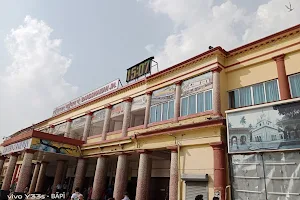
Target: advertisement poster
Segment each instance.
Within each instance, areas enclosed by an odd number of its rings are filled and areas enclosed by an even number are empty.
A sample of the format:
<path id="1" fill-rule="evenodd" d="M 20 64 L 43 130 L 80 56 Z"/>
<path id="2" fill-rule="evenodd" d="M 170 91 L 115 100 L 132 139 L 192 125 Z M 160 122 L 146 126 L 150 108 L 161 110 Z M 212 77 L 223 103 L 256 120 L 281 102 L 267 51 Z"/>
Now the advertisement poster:
<path id="1" fill-rule="evenodd" d="M 165 87 L 161 89 L 157 90 L 152 93 L 151 104 L 151 105 L 155 105 L 170 101 L 171 99 L 172 101 L 175 97 L 175 85 L 171 85 L 166 87 Z"/>
<path id="2" fill-rule="evenodd" d="M 124 104 L 123 102 L 118 104 L 117 104 L 113 106 L 111 113 L 111 118 L 114 117 L 124 114 Z"/>
<path id="3" fill-rule="evenodd" d="M 281 104 L 270 106 L 266 106 L 250 110 L 231 112 L 227 113 L 228 142 L 228 149 L 229 153 L 241 152 L 262 151 L 285 149 L 296 149 L 300 148 L 300 102 L 293 102 L 291 103 Z"/>
<path id="4" fill-rule="evenodd" d="M 182 97 L 190 95 L 195 93 L 199 93 L 207 90 L 212 89 L 213 82 L 212 79 L 212 74 L 210 71 L 209 73 L 203 74 L 199 76 L 192 78 L 183 82 L 181 86 L 181 95 Z"/>
<path id="5" fill-rule="evenodd" d="M 133 98 L 131 109 L 131 111 L 133 111 L 145 108 L 147 103 L 147 99 L 146 95 L 144 95 L 137 97 Z"/>
<path id="6" fill-rule="evenodd" d="M 47 140 L 36 138 L 32 138 L 32 140 L 30 148 L 35 150 L 47 152 L 60 154 L 73 156 L 78 157 L 81 155 L 77 146 L 61 143 Z"/>

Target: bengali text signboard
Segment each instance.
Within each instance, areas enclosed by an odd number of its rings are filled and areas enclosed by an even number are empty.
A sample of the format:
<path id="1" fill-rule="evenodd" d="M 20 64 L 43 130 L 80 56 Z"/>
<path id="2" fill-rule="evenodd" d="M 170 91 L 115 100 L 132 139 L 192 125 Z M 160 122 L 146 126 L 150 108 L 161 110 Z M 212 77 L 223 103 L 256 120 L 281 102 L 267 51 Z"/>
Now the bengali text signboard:
<path id="1" fill-rule="evenodd" d="M 213 82 L 212 79 L 212 74 L 210 71 L 209 73 L 203 74 L 199 76 L 186 80 L 182 83 L 181 88 L 182 91 L 181 94 L 182 97 L 202 92 L 206 90 L 212 89 Z"/>
<path id="2" fill-rule="evenodd" d="M 118 79 L 106 85 L 86 94 L 67 103 L 63 105 L 56 108 L 55 109 L 53 112 L 53 116 L 55 116 L 68 111 L 69 110 L 85 104 L 102 96 L 119 88 L 119 86 L 120 80 Z"/>
<path id="3" fill-rule="evenodd" d="M 155 105 L 170 101 L 171 100 L 173 100 L 175 96 L 175 85 L 171 85 L 166 87 L 165 87 L 161 89 L 157 90 L 152 93 L 151 104 L 151 105 Z"/>

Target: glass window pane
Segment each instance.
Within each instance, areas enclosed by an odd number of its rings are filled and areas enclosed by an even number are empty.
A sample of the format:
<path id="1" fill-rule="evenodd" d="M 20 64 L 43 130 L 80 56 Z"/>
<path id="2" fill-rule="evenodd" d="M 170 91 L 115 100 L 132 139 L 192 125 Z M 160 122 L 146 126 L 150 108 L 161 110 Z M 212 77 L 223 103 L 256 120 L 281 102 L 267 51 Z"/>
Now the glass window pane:
<path id="1" fill-rule="evenodd" d="M 188 108 L 187 110 L 188 104 L 188 97 L 184 97 L 186 98 L 182 98 L 181 101 L 181 116 L 186 116 L 188 113 Z"/>
<path id="2" fill-rule="evenodd" d="M 201 93 L 197 94 L 197 113 L 202 112 L 204 112 L 204 93 Z"/>
<path id="3" fill-rule="evenodd" d="M 274 81 L 269 81 L 265 83 L 266 92 L 266 96 L 267 102 L 269 102 L 278 101 L 279 99 L 279 94 L 278 89 L 277 80 L 272 80 Z"/>
<path id="4" fill-rule="evenodd" d="M 189 102 L 188 106 L 189 106 L 188 110 L 188 114 L 192 114 L 196 113 L 196 96 L 194 95 L 190 96 L 189 97 Z"/>
<path id="5" fill-rule="evenodd" d="M 157 105 L 156 108 L 156 122 L 162 121 L 161 120 L 161 106 L 163 105 L 159 104 L 161 105 Z"/>
<path id="6" fill-rule="evenodd" d="M 229 94 L 229 98 L 230 108 L 238 108 L 239 106 L 239 90 L 233 90 L 235 91 L 230 91 Z"/>
<path id="7" fill-rule="evenodd" d="M 168 119 L 174 118 L 174 101 L 173 100 L 169 102 L 169 114 Z"/>
<path id="8" fill-rule="evenodd" d="M 260 104 L 265 102 L 264 87 L 263 83 L 259 84 L 257 84 L 253 86 L 253 94 L 254 104 Z"/>
<path id="9" fill-rule="evenodd" d="M 208 110 L 212 110 L 212 90 L 205 92 L 205 110 L 207 111 Z"/>
<path id="10" fill-rule="evenodd" d="M 250 87 L 247 87 L 239 89 L 240 95 L 240 106 L 247 106 L 252 105 L 251 91 Z"/>
<path id="11" fill-rule="evenodd" d="M 163 120 L 167 120 L 168 118 L 168 103 L 169 102 L 163 104 L 162 121 Z"/>
<path id="12" fill-rule="evenodd" d="M 300 97 L 300 74 L 296 74 L 298 75 L 290 76 L 290 84 L 292 96 L 293 98 Z"/>
<path id="13" fill-rule="evenodd" d="M 234 93 L 234 108 L 236 108 L 240 107 L 240 103 L 239 90 L 235 90 L 233 91 Z"/>
<path id="14" fill-rule="evenodd" d="M 150 109 L 150 123 L 152 123 L 156 121 L 155 117 L 156 115 L 156 106 L 152 106 Z"/>

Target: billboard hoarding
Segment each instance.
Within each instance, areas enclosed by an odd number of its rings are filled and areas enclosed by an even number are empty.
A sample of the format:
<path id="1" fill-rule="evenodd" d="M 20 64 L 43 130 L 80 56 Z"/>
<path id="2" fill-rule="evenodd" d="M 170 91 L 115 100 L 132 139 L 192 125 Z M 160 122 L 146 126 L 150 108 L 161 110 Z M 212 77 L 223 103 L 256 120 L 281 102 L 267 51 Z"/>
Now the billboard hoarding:
<path id="1" fill-rule="evenodd" d="M 248 110 L 227 113 L 228 147 L 228 153 L 246 152 L 265 151 L 284 149 L 296 149 L 300 148 L 300 101 L 289 103 L 272 105 Z"/>

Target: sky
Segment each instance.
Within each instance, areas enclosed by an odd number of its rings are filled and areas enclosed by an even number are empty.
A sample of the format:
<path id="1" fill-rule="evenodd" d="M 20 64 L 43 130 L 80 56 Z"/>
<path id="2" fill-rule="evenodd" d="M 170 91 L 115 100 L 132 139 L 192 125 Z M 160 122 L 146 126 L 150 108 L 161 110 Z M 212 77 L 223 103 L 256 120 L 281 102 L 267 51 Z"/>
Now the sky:
<path id="1" fill-rule="evenodd" d="M 9 0 L 0 0 L 0 139 L 26 127 L 51 117 L 54 108 L 70 100 L 119 78 L 125 86 L 126 69 L 153 55 L 161 70 L 208 50 L 208 46 L 219 46 L 229 50 L 300 23 L 300 0 L 253 0 L 249 1 L 233 0 L 121 0 L 102 1 L 92 0 L 87 1 L 55 0 L 49 1 L 29 0 L 25 1 Z M 294 9 L 290 13 L 284 5 L 289 5 L 289 1 Z"/>

